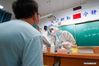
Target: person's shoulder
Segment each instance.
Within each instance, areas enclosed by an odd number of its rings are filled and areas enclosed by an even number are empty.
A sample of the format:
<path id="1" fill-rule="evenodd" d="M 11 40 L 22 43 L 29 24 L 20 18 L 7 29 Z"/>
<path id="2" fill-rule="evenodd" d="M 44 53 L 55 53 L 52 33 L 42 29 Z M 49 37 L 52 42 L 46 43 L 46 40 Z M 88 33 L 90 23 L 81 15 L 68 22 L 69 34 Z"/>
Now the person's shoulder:
<path id="1" fill-rule="evenodd" d="M 17 29 L 22 29 L 22 30 L 26 29 L 24 30 L 29 30 L 33 29 L 32 25 L 31 25 L 28 23 L 22 20 L 12 20 L 8 22 L 13 26 L 15 26 L 12 28 L 17 27 Z"/>
<path id="2" fill-rule="evenodd" d="M 26 22 L 22 20 L 11 20 L 10 22 L 9 20 L 10 30 L 12 30 L 12 34 L 14 31 L 17 35 L 17 32 L 19 35 L 19 33 L 30 36 L 39 35 L 41 34 L 33 27 L 33 26 Z"/>

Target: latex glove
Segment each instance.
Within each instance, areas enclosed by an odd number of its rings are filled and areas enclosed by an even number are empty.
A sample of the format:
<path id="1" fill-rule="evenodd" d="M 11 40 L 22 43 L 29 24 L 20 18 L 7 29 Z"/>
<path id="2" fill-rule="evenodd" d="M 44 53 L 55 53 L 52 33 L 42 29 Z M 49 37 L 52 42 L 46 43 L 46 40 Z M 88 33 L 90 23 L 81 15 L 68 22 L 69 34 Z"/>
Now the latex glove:
<path id="1" fill-rule="evenodd" d="M 65 49 L 67 49 L 71 48 L 73 44 L 70 42 L 63 42 L 62 44 Z"/>

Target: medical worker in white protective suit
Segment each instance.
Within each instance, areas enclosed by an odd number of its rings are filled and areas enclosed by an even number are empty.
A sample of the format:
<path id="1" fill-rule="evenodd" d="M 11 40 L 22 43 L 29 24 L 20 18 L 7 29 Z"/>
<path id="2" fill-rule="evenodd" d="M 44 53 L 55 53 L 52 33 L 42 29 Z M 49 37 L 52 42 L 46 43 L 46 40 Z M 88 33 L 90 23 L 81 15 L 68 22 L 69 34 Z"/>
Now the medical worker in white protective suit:
<path id="1" fill-rule="evenodd" d="M 66 31 L 59 30 L 57 27 L 50 27 L 49 30 L 51 38 L 51 41 L 54 43 L 55 47 L 55 51 L 57 51 L 59 49 L 63 48 L 67 49 L 67 52 L 70 52 L 70 49 L 72 46 L 77 46 L 75 45 L 76 43 L 76 42 L 73 36 L 70 32 Z"/>

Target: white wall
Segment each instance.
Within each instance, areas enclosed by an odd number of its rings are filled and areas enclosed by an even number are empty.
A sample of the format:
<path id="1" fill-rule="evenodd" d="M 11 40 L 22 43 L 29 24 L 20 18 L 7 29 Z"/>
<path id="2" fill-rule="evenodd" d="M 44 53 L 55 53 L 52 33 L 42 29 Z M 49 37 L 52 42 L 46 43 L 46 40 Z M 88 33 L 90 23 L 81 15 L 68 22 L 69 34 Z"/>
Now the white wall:
<path id="1" fill-rule="evenodd" d="M 94 20 L 98 20 L 99 18 L 99 0 L 87 0 L 89 1 L 84 4 L 81 4 L 82 8 L 82 9 L 75 11 L 73 11 L 73 8 L 67 9 L 53 14 L 57 17 L 57 20 L 58 18 L 57 22 L 56 22 L 53 24 L 60 22 L 63 24 L 61 25 L 65 25 L 77 23 L 88 21 Z M 41 27 L 43 27 L 44 25 L 48 25 L 52 23 L 51 22 L 45 19 L 43 19 L 40 24 Z M 75 13 L 81 13 L 81 18 L 77 19 L 73 19 L 73 14 L 77 14 Z M 97 10 L 96 15 L 93 15 L 91 14 L 92 10 L 96 10 L 96 12 Z M 84 13 L 87 12 L 88 13 L 86 17 L 85 18 Z M 68 16 L 72 19 L 67 20 L 66 16 L 67 17 Z M 63 22 L 62 20 L 61 22 L 61 18 L 64 18 Z M 78 4 L 78 6 L 79 6 L 79 5 Z"/>

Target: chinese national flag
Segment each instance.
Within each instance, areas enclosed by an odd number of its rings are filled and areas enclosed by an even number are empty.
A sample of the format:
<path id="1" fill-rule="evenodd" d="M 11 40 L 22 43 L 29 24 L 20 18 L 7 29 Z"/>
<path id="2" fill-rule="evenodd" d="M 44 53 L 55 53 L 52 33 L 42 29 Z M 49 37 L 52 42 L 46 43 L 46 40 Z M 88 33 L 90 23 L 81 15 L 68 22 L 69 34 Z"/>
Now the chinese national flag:
<path id="1" fill-rule="evenodd" d="M 81 18 L 81 13 L 75 13 L 77 14 L 73 14 L 73 19 L 76 19 Z"/>

